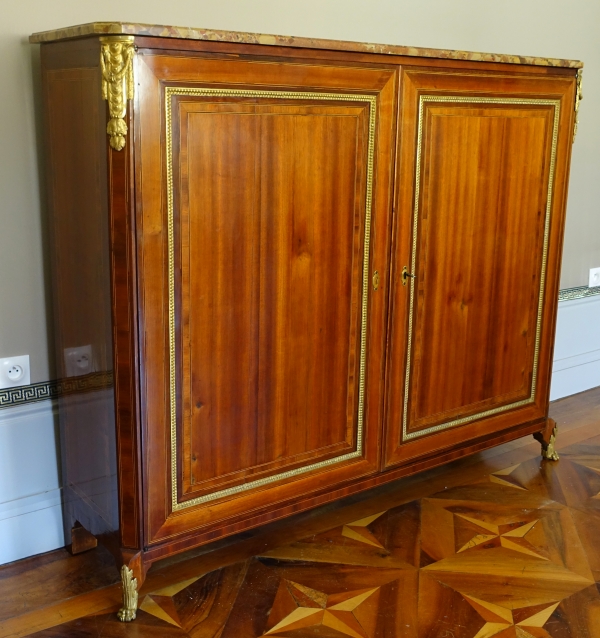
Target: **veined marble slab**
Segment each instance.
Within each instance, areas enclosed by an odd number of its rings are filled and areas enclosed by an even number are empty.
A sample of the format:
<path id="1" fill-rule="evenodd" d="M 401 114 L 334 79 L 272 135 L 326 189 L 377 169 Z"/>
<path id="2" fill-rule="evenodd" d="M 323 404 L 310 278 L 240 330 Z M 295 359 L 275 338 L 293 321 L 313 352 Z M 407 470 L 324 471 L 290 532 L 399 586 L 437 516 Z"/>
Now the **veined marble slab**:
<path id="1" fill-rule="evenodd" d="M 214 41 L 332 50 L 432 58 L 506 63 L 571 68 L 583 68 L 583 63 L 579 61 L 539 57 L 462 51 L 366 43 L 302 37 L 273 35 L 156 25 L 116 22 L 96 22 L 37 33 L 30 36 L 30 42 L 39 43 L 78 38 L 94 35 L 118 34 Z"/>

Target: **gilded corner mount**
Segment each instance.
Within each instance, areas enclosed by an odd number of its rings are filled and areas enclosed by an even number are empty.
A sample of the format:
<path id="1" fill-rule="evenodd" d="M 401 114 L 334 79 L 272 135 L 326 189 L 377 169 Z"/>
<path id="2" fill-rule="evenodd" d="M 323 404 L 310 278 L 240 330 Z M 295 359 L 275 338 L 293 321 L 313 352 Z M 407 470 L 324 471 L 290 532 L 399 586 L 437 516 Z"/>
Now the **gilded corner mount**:
<path id="1" fill-rule="evenodd" d="M 107 125 L 110 147 L 117 151 L 123 150 L 125 144 L 125 137 L 129 129 L 125 121 L 127 101 L 134 98 L 133 59 L 135 48 L 133 36 L 107 36 L 100 38 L 101 46 L 102 96 L 108 103 L 110 120 Z"/>
<path id="2" fill-rule="evenodd" d="M 118 615 L 119 620 L 123 622 L 128 622 L 135 620 L 137 611 L 138 602 L 137 579 L 133 577 L 133 571 L 126 566 L 128 565 L 123 565 L 121 569 L 121 577 L 123 592 L 123 607 L 119 610 Z"/>

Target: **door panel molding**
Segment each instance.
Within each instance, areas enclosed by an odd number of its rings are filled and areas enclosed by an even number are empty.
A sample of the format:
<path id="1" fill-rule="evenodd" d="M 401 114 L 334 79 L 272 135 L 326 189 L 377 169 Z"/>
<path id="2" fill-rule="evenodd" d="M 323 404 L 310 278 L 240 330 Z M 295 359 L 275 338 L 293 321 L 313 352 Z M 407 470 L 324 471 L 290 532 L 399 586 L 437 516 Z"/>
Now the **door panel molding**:
<path id="1" fill-rule="evenodd" d="M 168 321 L 169 345 L 169 395 L 171 494 L 171 509 L 175 512 L 234 495 L 359 458 L 363 456 L 365 386 L 367 347 L 367 325 L 369 300 L 371 224 L 374 173 L 375 141 L 377 126 L 377 96 L 360 93 L 331 93 L 311 91 L 231 89 L 225 88 L 166 86 L 164 90 L 164 100 L 166 131 L 167 230 L 168 240 Z M 362 292 L 360 302 L 360 349 L 356 430 L 356 449 L 334 457 L 223 489 L 182 501 L 178 497 L 180 490 L 178 466 L 177 401 L 178 393 L 176 347 L 176 279 L 175 256 L 175 199 L 173 139 L 173 98 L 177 96 L 216 98 L 256 98 L 292 101 L 313 101 L 317 104 L 325 102 L 347 102 L 367 104 L 369 111 L 366 162 L 366 174 L 362 276 Z"/>

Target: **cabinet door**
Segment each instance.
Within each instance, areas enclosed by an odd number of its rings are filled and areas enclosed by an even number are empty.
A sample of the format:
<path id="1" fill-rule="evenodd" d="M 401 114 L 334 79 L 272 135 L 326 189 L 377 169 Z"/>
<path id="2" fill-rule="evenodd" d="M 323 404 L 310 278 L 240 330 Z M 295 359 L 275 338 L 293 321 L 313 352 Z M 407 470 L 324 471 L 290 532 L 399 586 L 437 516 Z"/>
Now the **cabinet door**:
<path id="1" fill-rule="evenodd" d="M 394 251 L 387 429 L 387 465 L 402 463 L 418 455 L 429 454 L 545 417 L 547 411 L 549 378 L 558 286 L 558 273 L 573 113 L 574 77 L 517 76 L 408 71 L 403 76 L 400 164 L 398 168 L 397 242 Z"/>
<path id="2" fill-rule="evenodd" d="M 375 292 L 372 283 L 375 270 L 385 270 L 393 136 L 395 70 L 343 67 L 308 61 L 297 64 L 268 61 L 199 58 L 185 52 L 175 56 L 140 50 L 137 73 L 140 82 L 138 188 L 142 275 L 143 368 L 148 498 L 147 542 L 154 543 L 182 534 L 217 526 L 269 510 L 262 520 L 279 517 L 285 504 L 309 501 L 312 495 L 376 471 L 379 459 L 385 303 L 384 277 Z"/>

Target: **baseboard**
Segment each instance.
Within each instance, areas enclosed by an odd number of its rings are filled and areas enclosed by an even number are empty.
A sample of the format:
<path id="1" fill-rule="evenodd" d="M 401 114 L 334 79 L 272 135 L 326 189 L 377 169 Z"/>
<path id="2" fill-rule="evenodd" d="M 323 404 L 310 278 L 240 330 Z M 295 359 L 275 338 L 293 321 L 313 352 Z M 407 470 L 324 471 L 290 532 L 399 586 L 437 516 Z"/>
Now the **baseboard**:
<path id="1" fill-rule="evenodd" d="M 0 565 L 38 554 L 50 551 L 65 546 L 63 527 L 63 520 L 61 490 L 57 489 L 49 492 L 19 499 L 10 503 L 0 504 L 0 537 L 2 541 L 0 545 Z"/>
<path id="2" fill-rule="evenodd" d="M 567 299 L 559 303 L 550 399 L 554 400 L 600 386 L 600 294 L 590 294 L 579 298 Z"/>
<path id="3" fill-rule="evenodd" d="M 50 399 L 42 402 L 3 409 L 0 413 L 0 540 L 0 565 L 26 557 L 65 546 L 62 518 L 62 496 L 57 445 L 58 437 L 56 407 Z"/>
<path id="4" fill-rule="evenodd" d="M 94 520 L 104 521 L 98 529 L 89 526 L 94 533 L 117 529 L 118 506 L 116 457 L 108 468 L 103 462 L 99 467 L 91 464 L 87 469 L 88 475 L 84 481 L 82 476 L 77 486 L 64 487 L 60 469 L 60 437 L 58 423 L 58 402 L 54 400 L 37 401 L 0 409 L 0 564 L 14 561 L 25 557 L 59 548 L 70 542 L 70 532 L 73 495 L 77 491 L 75 502 L 84 501 L 94 514 Z M 106 413 L 106 402 L 113 406 L 113 391 L 95 381 L 92 387 L 88 383 L 62 395 L 69 394 L 69 414 L 83 424 L 90 424 L 90 420 Z M 106 436 L 99 441 L 90 439 L 89 444 L 114 445 L 114 431 L 108 418 Z M 76 518 L 85 526 L 88 522 L 78 510 Z"/>

